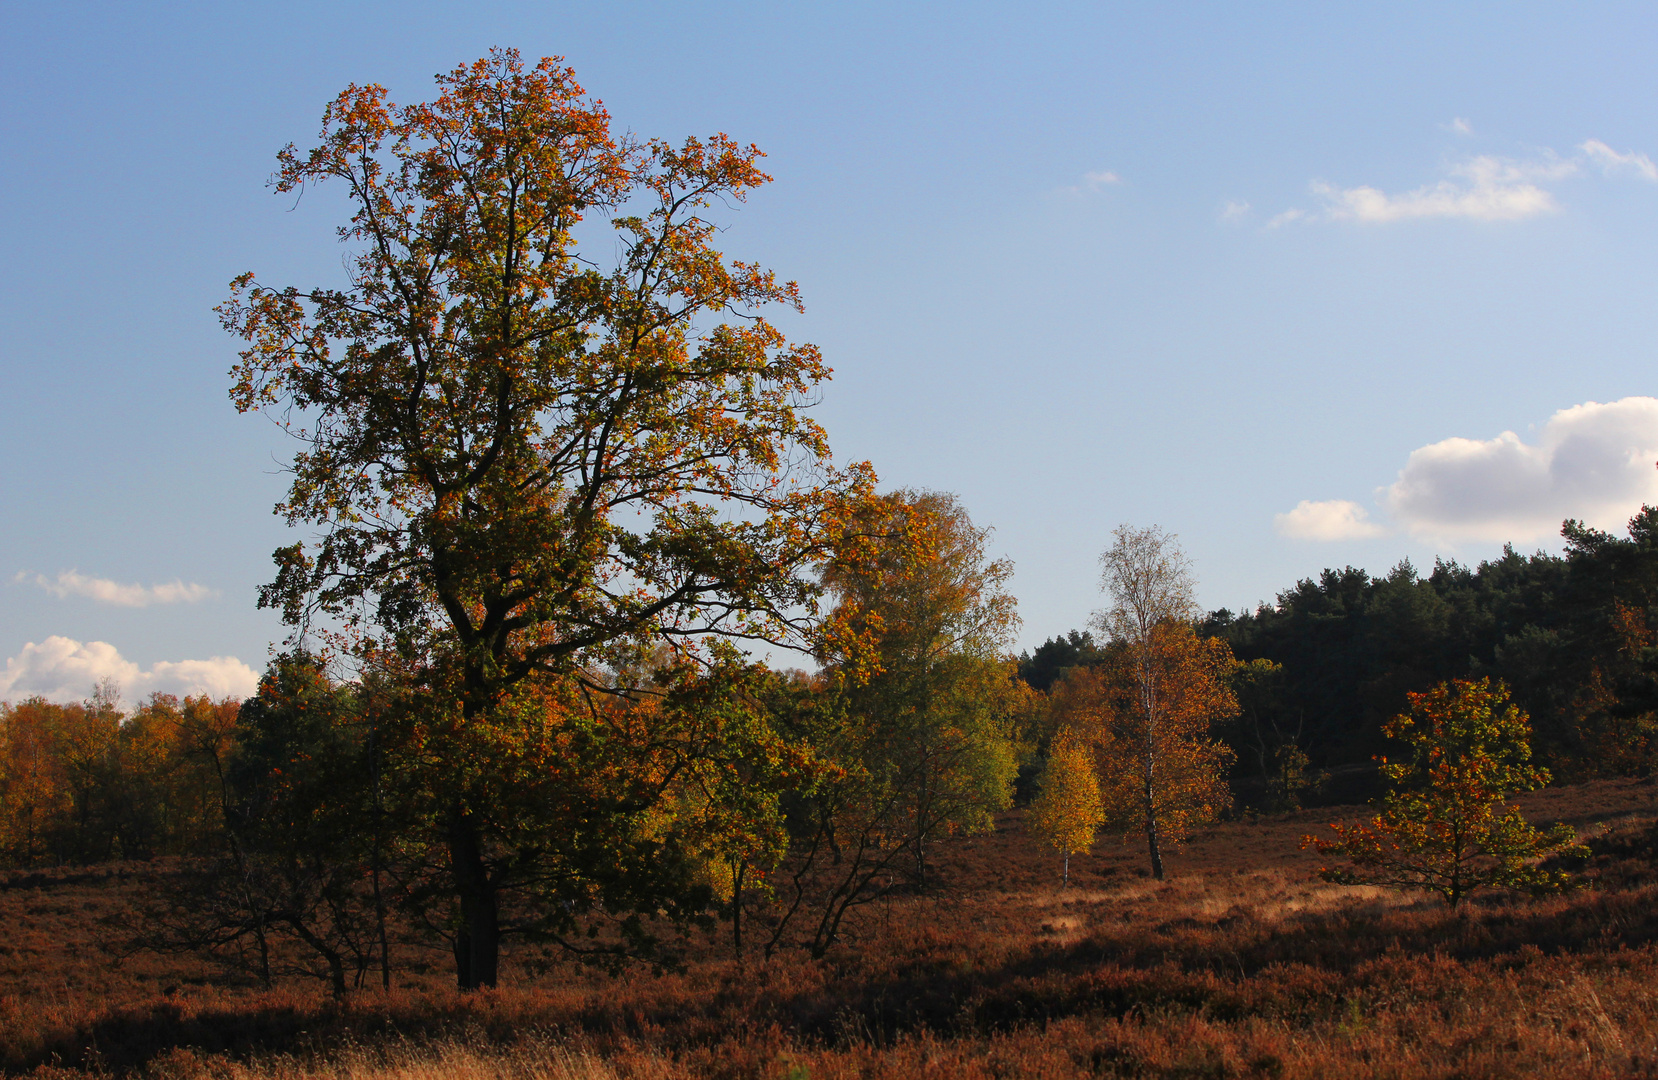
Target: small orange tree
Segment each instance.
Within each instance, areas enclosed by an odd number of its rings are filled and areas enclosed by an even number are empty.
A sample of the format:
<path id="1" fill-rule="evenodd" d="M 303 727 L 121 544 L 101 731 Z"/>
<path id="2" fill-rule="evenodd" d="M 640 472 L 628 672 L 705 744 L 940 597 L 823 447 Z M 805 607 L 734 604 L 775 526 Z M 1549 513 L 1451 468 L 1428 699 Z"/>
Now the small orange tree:
<path id="1" fill-rule="evenodd" d="M 1552 854 L 1586 854 L 1568 825 L 1558 824 L 1546 832 L 1530 826 L 1516 805 L 1498 805 L 1507 796 L 1547 785 L 1551 774 L 1531 762 L 1529 719 L 1509 698 L 1506 685 L 1486 680 L 1450 680 L 1424 693 L 1409 693 L 1410 709 L 1384 726 L 1385 735 L 1411 744 L 1411 759 L 1399 763 L 1380 758 L 1382 773 L 1395 789 L 1385 797 L 1381 814 L 1369 822 L 1331 825 L 1337 839 L 1304 838 L 1303 845 L 1349 860 L 1350 866 L 1320 868 L 1320 876 L 1330 882 L 1425 890 L 1441 895 L 1453 907 L 1477 888 L 1503 888 L 1540 892 L 1557 891 L 1572 885 L 1568 873 L 1541 868 L 1537 861 Z"/>
<path id="2" fill-rule="evenodd" d="M 1092 846 L 1103 818 L 1103 803 L 1093 754 L 1089 746 L 1067 729 L 1055 738 L 1049 754 L 1040 792 L 1031 805 L 1030 820 L 1033 831 L 1064 857 L 1062 884 L 1068 884 L 1068 861 L 1071 854 L 1082 852 Z"/>

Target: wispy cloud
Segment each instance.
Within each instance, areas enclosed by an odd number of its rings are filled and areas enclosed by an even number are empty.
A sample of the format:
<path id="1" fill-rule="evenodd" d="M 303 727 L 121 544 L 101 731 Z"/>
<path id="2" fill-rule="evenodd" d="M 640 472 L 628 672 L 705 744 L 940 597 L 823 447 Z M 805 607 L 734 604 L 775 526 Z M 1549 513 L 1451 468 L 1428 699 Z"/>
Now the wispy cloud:
<path id="1" fill-rule="evenodd" d="M 1289 538 L 1319 541 L 1334 541 L 1369 538 L 1384 535 L 1388 530 L 1376 523 L 1368 520 L 1368 511 L 1356 503 L 1348 500 L 1311 501 L 1303 499 L 1295 508 L 1288 512 L 1275 515 L 1274 524 L 1279 534 Z"/>
<path id="2" fill-rule="evenodd" d="M 1658 167 L 1648 155 L 1634 152 L 1619 153 L 1600 140 L 1591 139 L 1579 145 L 1579 150 L 1593 163 L 1609 174 L 1625 170 L 1632 171 L 1646 180 L 1658 182 Z"/>
<path id="3" fill-rule="evenodd" d="M 1080 183 L 1066 186 L 1060 190 L 1068 194 L 1077 195 L 1097 193 L 1110 186 L 1125 183 L 1119 173 L 1109 170 L 1098 170 L 1085 173 Z"/>
<path id="4" fill-rule="evenodd" d="M 1220 220 L 1232 222 L 1240 221 L 1248 217 L 1252 209 L 1250 202 L 1239 200 L 1228 200 L 1224 205 L 1220 213 Z"/>
<path id="5" fill-rule="evenodd" d="M 1442 126 L 1446 130 L 1459 135 L 1468 136 L 1473 135 L 1473 128 L 1470 122 L 1466 118 L 1457 117 Z"/>
<path id="6" fill-rule="evenodd" d="M 1417 218 L 1439 217 L 1494 221 L 1518 220 L 1559 210 L 1553 195 L 1538 184 L 1576 173 L 1576 163 L 1550 158 L 1535 162 L 1516 162 L 1482 155 L 1451 168 L 1452 178 L 1400 194 L 1389 194 L 1369 185 L 1343 189 L 1321 181 L 1312 183 L 1310 190 L 1324 202 L 1323 210 L 1313 216 L 1320 220 L 1382 223 Z"/>
<path id="7" fill-rule="evenodd" d="M 116 606 L 143 607 L 153 604 L 194 603 L 217 595 L 217 591 L 196 583 L 185 583 L 180 580 L 147 586 L 119 583 L 112 580 L 87 576 L 73 570 L 61 571 L 54 580 L 38 574 L 32 578 L 34 584 L 60 598 L 77 596 Z M 21 573 L 13 580 L 24 580 L 27 576 Z"/>
<path id="8" fill-rule="evenodd" d="M 1493 222 L 1519 221 L 1556 212 L 1561 208 L 1552 186 L 1564 180 L 1585 175 L 1590 165 L 1603 174 L 1632 173 L 1650 181 L 1658 181 L 1658 166 L 1646 153 L 1618 152 L 1599 140 L 1591 139 L 1579 145 L 1575 154 L 1565 158 L 1550 150 L 1526 160 L 1478 155 L 1449 165 L 1446 178 L 1407 191 L 1391 193 L 1369 184 L 1347 187 L 1315 180 L 1309 188 L 1322 204 L 1314 209 L 1290 208 L 1269 219 L 1269 229 L 1297 221 L 1378 224 L 1429 218 L 1446 218 Z M 1461 134 L 1472 134 L 1467 122 L 1458 118 L 1450 127 Z"/>
<path id="9" fill-rule="evenodd" d="M 123 657 L 113 644 L 96 641 L 85 643 L 55 634 L 38 643 L 30 642 L 0 670 L 0 701 L 36 696 L 59 702 L 83 699 L 96 685 L 110 679 L 131 697 L 140 697 L 156 691 L 177 694 L 206 694 L 214 698 L 250 696 L 258 686 L 258 674 L 235 657 L 212 657 L 205 660 L 162 661 L 145 669 Z"/>

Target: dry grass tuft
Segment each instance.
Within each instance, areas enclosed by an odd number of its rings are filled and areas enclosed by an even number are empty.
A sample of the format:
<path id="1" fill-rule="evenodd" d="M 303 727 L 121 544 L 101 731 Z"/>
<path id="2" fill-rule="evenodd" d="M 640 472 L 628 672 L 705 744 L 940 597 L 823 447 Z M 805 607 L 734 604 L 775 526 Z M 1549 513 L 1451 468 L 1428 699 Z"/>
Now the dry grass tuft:
<path id="1" fill-rule="evenodd" d="M 588 1052 L 569 1049 L 532 1034 L 509 1046 L 493 1046 L 486 1043 L 449 1040 L 433 1042 L 396 1041 L 371 1047 L 350 1046 L 325 1055 L 300 1056 L 284 1055 L 261 1058 L 245 1063 L 203 1057 L 188 1050 L 177 1050 L 151 1063 L 146 1071 L 151 1077 L 199 1080 L 617 1080 L 619 1073 L 610 1063 Z"/>

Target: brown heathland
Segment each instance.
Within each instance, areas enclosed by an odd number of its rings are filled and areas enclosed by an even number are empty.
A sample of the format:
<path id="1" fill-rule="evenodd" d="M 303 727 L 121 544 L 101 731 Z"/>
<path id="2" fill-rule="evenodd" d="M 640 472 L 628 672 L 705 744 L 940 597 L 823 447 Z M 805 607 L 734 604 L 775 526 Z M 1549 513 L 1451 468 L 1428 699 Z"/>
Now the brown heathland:
<path id="1" fill-rule="evenodd" d="M 171 871 L 167 862 L 22 874 L 0 883 L 0 1063 L 10 1074 L 262 1077 L 829 1077 L 929 1075 L 975 1077 L 1598 1077 L 1658 1075 L 1658 865 L 1653 848 L 1658 786 L 1633 780 L 1543 790 L 1520 800 L 1534 820 L 1570 822 L 1593 847 L 1594 889 L 1549 899 L 1485 895 L 1453 914 L 1437 899 L 1322 884 L 1299 838 L 1342 813 L 1328 809 L 1217 824 L 1168 856 L 1168 881 L 1150 880 L 1140 848 L 1108 839 L 1072 861 L 1072 887 L 1059 889 L 1059 857 L 1024 833 L 1021 812 L 1004 815 L 995 834 L 941 844 L 937 892 L 874 904 L 860 912 L 845 944 L 821 963 L 793 954 L 734 962 L 723 932 L 696 943 L 684 973 L 610 977 L 519 950 L 509 954 L 508 989 L 462 994 L 450 989 L 446 956 L 406 952 L 390 993 L 365 989 L 336 1004 L 323 987 L 292 979 L 266 992 L 232 970 L 186 955 L 122 954 L 145 896 Z"/>

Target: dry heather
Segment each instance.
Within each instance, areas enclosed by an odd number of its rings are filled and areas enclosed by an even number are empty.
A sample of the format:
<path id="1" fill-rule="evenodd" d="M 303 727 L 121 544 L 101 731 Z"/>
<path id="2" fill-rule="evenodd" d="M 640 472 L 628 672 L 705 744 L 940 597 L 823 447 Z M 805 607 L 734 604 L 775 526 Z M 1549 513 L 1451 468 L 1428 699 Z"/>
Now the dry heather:
<path id="1" fill-rule="evenodd" d="M 1570 820 L 1594 846 L 1594 890 L 1542 900 L 1491 895 L 1453 914 L 1436 900 L 1318 883 L 1298 837 L 1332 817 L 1330 810 L 1227 823 L 1200 836 L 1172 859 L 1169 881 L 1151 881 L 1137 849 L 1104 843 L 1091 858 L 1073 859 L 1073 887 L 1058 889 L 1058 864 L 1022 836 L 1019 814 L 1007 815 L 996 834 L 945 845 L 938 892 L 876 905 L 862 913 L 846 946 L 819 964 L 798 955 L 732 961 L 725 938 L 707 940 L 684 973 L 610 978 L 517 953 L 507 989 L 465 996 L 447 989 L 439 955 L 408 953 L 393 992 L 362 991 L 337 1004 L 305 983 L 263 992 L 193 958 L 142 955 L 111 963 L 124 912 L 166 867 L 35 875 L 0 888 L 0 911 L 10 932 L 0 958 L 0 1062 L 9 1072 L 47 1075 L 132 1074 L 248 1080 L 337 1077 L 811 1078 L 924 1075 L 974 1077 L 1658 1077 L 1658 882 L 1652 836 L 1658 789 L 1640 782 L 1605 782 L 1538 793 L 1527 806 L 1540 817 Z"/>
<path id="2" fill-rule="evenodd" d="M 149 1064 L 148 1075 L 213 1080 L 616 1080 L 620 1075 L 615 1067 L 601 1058 L 534 1034 L 529 1034 L 507 1047 L 451 1039 L 420 1042 L 397 1040 L 370 1047 L 347 1045 L 327 1054 L 265 1056 L 250 1063 L 221 1058 L 206 1058 L 187 1049 L 177 1049 Z"/>

